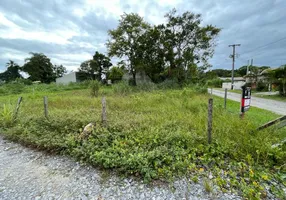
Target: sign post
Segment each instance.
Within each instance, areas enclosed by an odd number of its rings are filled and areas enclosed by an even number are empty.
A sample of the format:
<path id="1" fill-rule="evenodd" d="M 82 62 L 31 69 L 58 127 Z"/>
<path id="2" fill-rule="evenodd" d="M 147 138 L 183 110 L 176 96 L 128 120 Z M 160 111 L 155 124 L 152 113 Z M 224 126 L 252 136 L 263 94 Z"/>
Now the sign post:
<path id="1" fill-rule="evenodd" d="M 250 109 L 251 97 L 251 87 L 247 87 L 243 86 L 242 88 L 242 92 L 241 107 L 241 118 L 243 118 L 244 117 L 244 113 Z"/>

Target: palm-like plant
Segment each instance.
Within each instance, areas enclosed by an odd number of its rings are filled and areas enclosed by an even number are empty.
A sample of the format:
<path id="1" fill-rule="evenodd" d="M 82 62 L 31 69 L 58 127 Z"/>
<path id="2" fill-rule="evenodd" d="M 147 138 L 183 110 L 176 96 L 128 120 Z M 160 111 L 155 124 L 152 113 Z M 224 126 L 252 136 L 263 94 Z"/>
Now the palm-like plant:
<path id="1" fill-rule="evenodd" d="M 280 93 L 284 96 L 286 96 L 286 65 L 282 65 L 281 67 L 275 70 L 274 77 L 279 81 L 280 85 Z"/>

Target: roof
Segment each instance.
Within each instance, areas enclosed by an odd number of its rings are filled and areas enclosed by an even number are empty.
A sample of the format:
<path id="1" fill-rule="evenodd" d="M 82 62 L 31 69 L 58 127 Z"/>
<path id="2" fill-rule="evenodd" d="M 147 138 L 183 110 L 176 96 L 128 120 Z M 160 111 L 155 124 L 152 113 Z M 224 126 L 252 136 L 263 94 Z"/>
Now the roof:
<path id="1" fill-rule="evenodd" d="M 234 77 L 234 81 L 245 81 L 245 78 L 243 77 Z M 227 79 L 231 80 L 233 78 L 231 77 L 220 77 L 221 80 L 229 80 Z"/>

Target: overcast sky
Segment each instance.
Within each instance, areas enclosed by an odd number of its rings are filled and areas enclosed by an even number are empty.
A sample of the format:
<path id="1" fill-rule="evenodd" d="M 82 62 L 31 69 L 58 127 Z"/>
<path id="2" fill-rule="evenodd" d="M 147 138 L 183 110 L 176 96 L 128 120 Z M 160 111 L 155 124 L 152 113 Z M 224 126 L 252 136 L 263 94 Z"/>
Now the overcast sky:
<path id="1" fill-rule="evenodd" d="M 267 65 L 276 67 L 286 63 L 286 0 L 0 0 L 0 71 L 5 70 L 5 64 L 11 59 L 22 65 L 25 58 L 29 57 L 29 52 L 40 52 L 46 54 L 54 64 L 62 64 L 69 70 L 76 70 L 83 61 L 91 58 L 95 51 L 106 53 L 105 43 L 108 39 L 107 30 L 116 28 L 120 14 L 133 12 L 138 13 L 148 22 L 154 24 L 165 23 L 164 14 L 174 8 L 180 13 L 187 11 L 202 14 L 203 24 L 211 24 L 221 28 L 214 57 L 210 60 L 210 64 L 215 68 L 231 69 L 230 55 L 233 50 L 227 45 L 237 43 L 242 44 L 237 49 L 238 56 L 236 64 L 236 68 L 246 64 L 248 59 L 254 58 L 254 65 Z"/>

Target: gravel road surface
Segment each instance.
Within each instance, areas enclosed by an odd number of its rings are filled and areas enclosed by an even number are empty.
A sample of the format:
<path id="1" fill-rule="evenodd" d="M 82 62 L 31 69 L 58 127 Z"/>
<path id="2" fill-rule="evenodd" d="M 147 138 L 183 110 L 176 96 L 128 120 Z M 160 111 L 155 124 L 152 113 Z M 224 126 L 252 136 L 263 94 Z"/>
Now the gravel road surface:
<path id="1" fill-rule="evenodd" d="M 223 194 L 214 187 L 212 194 L 206 193 L 202 183 L 195 184 L 189 180 L 184 179 L 176 181 L 171 184 L 158 184 L 155 186 L 148 186 L 131 178 L 121 178 L 115 175 L 87 166 L 82 165 L 77 162 L 73 161 L 69 158 L 62 156 L 48 155 L 5 140 L 0 136 L 0 200 L 29 199 L 46 199 L 50 200 L 55 199 L 80 199 L 84 200 L 91 199 L 99 200 L 126 199 L 186 199 L 194 200 L 199 199 L 242 199 L 232 194 Z"/>

